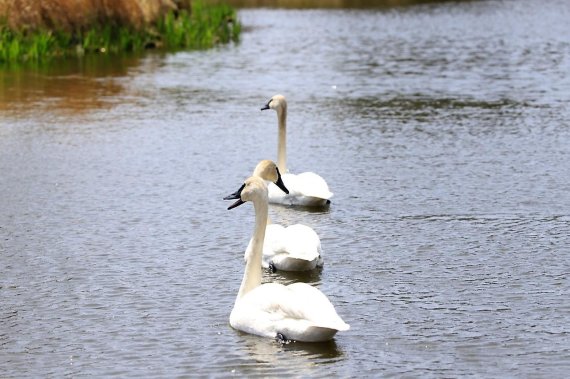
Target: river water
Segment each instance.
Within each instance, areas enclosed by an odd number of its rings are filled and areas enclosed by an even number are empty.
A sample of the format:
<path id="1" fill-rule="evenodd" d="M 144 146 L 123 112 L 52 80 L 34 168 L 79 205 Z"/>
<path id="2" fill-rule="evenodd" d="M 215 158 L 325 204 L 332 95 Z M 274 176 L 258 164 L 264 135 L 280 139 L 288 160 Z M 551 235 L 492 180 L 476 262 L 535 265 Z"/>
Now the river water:
<path id="1" fill-rule="evenodd" d="M 248 9 L 239 12 L 245 28 L 240 44 L 208 51 L 67 61 L 40 68 L 2 69 L 0 77 L 0 377 L 343 377 L 565 377 L 570 371 L 570 39 L 570 2 L 561 1 L 482 1 L 371 10 L 290 10 Z M 269 216 L 281 224 L 302 223 L 312 226 L 321 237 L 325 260 L 324 269 L 304 275 L 265 274 L 264 281 L 312 283 L 326 293 L 351 328 L 326 344 L 280 343 L 234 331 L 227 322 L 243 273 L 243 254 L 253 227 L 253 207 L 249 204 L 228 212 L 222 197 L 236 190 L 261 158 L 276 158 L 276 115 L 258 110 L 276 92 L 288 96 L 288 165 L 291 172 L 314 171 L 325 177 L 335 195 L 329 209 L 313 212 L 272 205 Z"/>

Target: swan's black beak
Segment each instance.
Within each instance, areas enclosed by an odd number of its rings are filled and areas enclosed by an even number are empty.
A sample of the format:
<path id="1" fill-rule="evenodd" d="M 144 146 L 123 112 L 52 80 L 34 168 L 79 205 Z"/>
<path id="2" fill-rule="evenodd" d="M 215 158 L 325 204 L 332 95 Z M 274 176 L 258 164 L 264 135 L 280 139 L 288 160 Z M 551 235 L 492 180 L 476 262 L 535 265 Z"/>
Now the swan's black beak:
<path id="1" fill-rule="evenodd" d="M 281 190 L 287 194 L 289 194 L 289 191 L 284 184 L 284 183 L 282 180 L 282 178 L 278 168 L 277 167 L 278 178 L 276 182 L 275 183 Z"/>
<path id="2" fill-rule="evenodd" d="M 238 200 L 226 209 L 230 210 L 236 207 L 245 203 L 245 202 L 241 200 L 241 193 L 244 187 L 245 187 L 245 182 L 237 191 L 223 198 L 225 200 L 232 200 L 236 199 Z"/>
<path id="3" fill-rule="evenodd" d="M 261 111 L 270 109 L 270 105 L 271 101 L 270 99 L 261 109 Z"/>

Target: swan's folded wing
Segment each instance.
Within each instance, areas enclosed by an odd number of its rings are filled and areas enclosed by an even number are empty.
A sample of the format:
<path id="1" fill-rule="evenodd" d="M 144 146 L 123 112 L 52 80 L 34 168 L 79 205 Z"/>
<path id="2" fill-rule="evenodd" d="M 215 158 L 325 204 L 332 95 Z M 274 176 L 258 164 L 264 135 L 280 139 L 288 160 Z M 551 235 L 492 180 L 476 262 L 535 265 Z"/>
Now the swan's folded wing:
<path id="1" fill-rule="evenodd" d="M 305 172 L 300 174 L 296 175 L 295 184 L 295 189 L 299 192 L 306 196 L 315 197 L 323 199 L 330 199 L 333 195 L 328 186 L 326 182 L 322 177 L 317 174 L 313 172 Z"/>
<path id="2" fill-rule="evenodd" d="M 310 261 L 318 259 L 321 254 L 321 244 L 320 239 L 316 232 L 311 228 L 305 225 L 300 224 L 297 224 L 286 227 L 284 231 L 284 240 L 285 248 L 290 257 Z"/>
<path id="3" fill-rule="evenodd" d="M 334 329 L 342 331 L 351 328 L 338 315 L 334 307 L 327 297 L 319 290 L 305 283 L 295 283 L 286 287 L 289 293 L 285 300 L 280 302 L 280 310 L 289 317 L 306 320 L 315 326 Z"/>

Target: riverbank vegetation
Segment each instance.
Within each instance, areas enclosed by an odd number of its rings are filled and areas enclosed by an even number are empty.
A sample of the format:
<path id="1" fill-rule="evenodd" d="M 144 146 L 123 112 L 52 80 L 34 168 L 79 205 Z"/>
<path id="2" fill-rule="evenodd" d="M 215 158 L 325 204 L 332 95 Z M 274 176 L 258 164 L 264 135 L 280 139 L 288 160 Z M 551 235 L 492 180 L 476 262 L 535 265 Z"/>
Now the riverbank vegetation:
<path id="1" fill-rule="evenodd" d="M 368 9 L 377 8 L 384 8 L 409 6 L 432 3 L 445 2 L 472 1 L 470 0 L 208 0 L 209 3 L 217 3 L 226 2 L 231 5 L 240 8 L 268 7 L 273 8 L 306 9 L 343 9 L 364 8 Z"/>
<path id="2" fill-rule="evenodd" d="M 85 54 L 109 54 L 123 52 L 136 52 L 153 48 L 172 50 L 179 49 L 200 49 L 209 48 L 219 44 L 238 40 L 241 28 L 234 9 L 224 4 L 206 4 L 200 1 L 180 0 L 159 0 L 151 2 L 140 0 L 116 0 L 109 2 L 98 0 L 45 0 L 41 2 L 30 0 L 0 0 L 0 63 L 13 62 L 39 62 L 58 57 L 81 56 Z"/>

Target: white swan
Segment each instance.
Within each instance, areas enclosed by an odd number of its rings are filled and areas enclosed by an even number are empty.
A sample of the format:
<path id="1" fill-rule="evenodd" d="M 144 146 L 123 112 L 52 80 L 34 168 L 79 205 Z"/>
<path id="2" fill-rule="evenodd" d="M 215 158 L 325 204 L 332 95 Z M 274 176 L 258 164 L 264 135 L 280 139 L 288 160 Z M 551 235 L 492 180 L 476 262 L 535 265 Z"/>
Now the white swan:
<path id="1" fill-rule="evenodd" d="M 305 283 L 295 283 L 287 286 L 276 283 L 261 284 L 262 273 L 261 260 L 268 216 L 268 191 L 264 180 L 258 177 L 249 177 L 236 193 L 226 197 L 225 199 L 238 199 L 227 209 L 232 209 L 248 201 L 253 202 L 255 213 L 255 226 L 252 247 L 250 254 L 247 258 L 243 279 L 232 311 L 230 315 L 230 325 L 234 328 L 252 334 L 284 340 L 290 340 L 310 342 L 326 341 L 334 337 L 337 332 L 348 330 L 349 326 L 339 317 L 330 301 L 321 291 Z"/>
<path id="2" fill-rule="evenodd" d="M 324 179 L 320 176 L 312 172 L 306 172 L 296 175 L 287 173 L 286 158 L 286 131 L 287 103 L 284 95 L 274 95 L 261 110 L 272 109 L 277 112 L 278 124 L 278 159 L 277 163 L 282 175 L 283 180 L 290 193 L 285 195 L 277 188 L 273 185 L 269 185 L 269 202 L 288 205 L 298 205 L 314 207 L 321 207 L 330 203 L 330 199 L 333 195 Z"/>
<path id="3" fill-rule="evenodd" d="M 311 270 L 323 265 L 321 242 L 319 237 L 315 231 L 308 226 L 300 224 L 291 225 L 287 227 L 277 224 L 273 224 L 268 220 L 263 248 L 262 266 L 265 268 L 271 268 L 272 271 L 278 270 L 287 271 L 304 271 Z M 284 185 L 277 165 L 272 160 L 261 160 L 254 170 L 253 176 L 257 176 L 270 183 L 273 183 L 285 193 L 289 193 L 288 189 Z M 250 241 L 245 253 L 246 257 L 250 255 L 253 239 Z"/>

